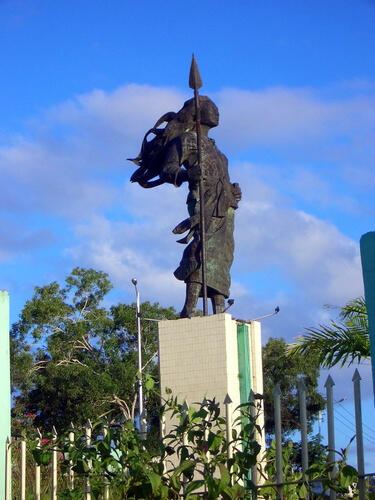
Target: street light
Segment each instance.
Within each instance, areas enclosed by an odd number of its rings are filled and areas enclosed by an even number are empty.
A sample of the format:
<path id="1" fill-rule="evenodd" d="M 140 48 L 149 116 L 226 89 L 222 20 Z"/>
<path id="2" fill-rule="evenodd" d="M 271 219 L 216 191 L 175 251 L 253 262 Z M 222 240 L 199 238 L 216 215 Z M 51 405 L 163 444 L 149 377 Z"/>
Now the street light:
<path id="1" fill-rule="evenodd" d="M 142 356 L 141 333 L 141 327 L 140 304 L 140 297 L 139 292 L 137 286 L 137 279 L 133 278 L 131 281 L 135 288 L 136 296 L 136 307 L 137 329 L 137 339 L 138 361 L 138 370 L 139 374 L 138 385 L 139 414 L 139 429 L 141 434 L 145 433 L 146 425 L 145 426 L 144 411 L 143 386 L 142 377 Z"/>
<path id="2" fill-rule="evenodd" d="M 274 312 L 249 320 L 249 322 L 256 321 L 270 317 L 275 315 L 279 313 L 280 309 L 277 305 L 274 311 Z"/>

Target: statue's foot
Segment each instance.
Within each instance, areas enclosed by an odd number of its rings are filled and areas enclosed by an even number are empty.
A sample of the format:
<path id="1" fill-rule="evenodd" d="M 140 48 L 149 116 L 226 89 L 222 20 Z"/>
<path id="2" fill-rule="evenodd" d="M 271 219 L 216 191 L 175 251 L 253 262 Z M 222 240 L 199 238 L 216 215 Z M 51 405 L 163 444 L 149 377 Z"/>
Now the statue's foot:
<path id="1" fill-rule="evenodd" d="M 180 318 L 190 318 L 200 316 L 200 315 L 196 309 L 194 309 L 192 310 L 184 307 L 180 313 Z"/>
<path id="2" fill-rule="evenodd" d="M 182 308 L 184 309 L 180 312 L 180 316 L 181 320 L 183 318 L 191 318 L 193 316 L 193 312 L 189 311 L 186 310 L 186 308 Z"/>
<path id="3" fill-rule="evenodd" d="M 211 297 L 212 305 L 214 314 L 219 314 L 225 312 L 225 299 L 223 295 L 219 294 L 216 294 Z"/>

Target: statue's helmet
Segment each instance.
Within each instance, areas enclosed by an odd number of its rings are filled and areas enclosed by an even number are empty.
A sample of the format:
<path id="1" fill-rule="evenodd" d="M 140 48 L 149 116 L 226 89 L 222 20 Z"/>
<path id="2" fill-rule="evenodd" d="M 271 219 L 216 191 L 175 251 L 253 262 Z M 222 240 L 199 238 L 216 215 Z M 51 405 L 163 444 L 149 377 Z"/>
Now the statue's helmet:
<path id="1" fill-rule="evenodd" d="M 206 125 L 212 128 L 217 126 L 219 122 L 219 112 L 217 107 L 213 101 L 209 97 L 205 96 L 199 96 L 200 109 L 201 115 L 201 124 Z M 180 120 L 189 123 L 195 122 L 195 99 L 193 98 L 185 102 L 183 107 L 177 114 Z"/>

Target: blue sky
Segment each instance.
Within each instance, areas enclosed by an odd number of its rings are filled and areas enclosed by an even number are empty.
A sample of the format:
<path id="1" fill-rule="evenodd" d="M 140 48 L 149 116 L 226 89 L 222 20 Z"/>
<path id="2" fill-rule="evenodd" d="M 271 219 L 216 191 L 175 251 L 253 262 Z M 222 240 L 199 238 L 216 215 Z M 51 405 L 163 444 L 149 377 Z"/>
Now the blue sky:
<path id="1" fill-rule="evenodd" d="M 125 159 L 137 155 L 144 132 L 167 110 L 178 110 L 190 93 L 187 82 L 191 53 L 196 53 L 204 83 L 202 93 L 210 95 L 220 108 L 221 124 L 211 134 L 229 159 L 231 178 L 242 185 L 243 197 L 236 219 L 236 253 L 232 276 L 233 316 L 250 319 L 281 307 L 280 315 L 263 323 L 263 337 L 283 336 L 290 341 L 305 328 L 328 320 L 336 312 L 325 309 L 324 304 L 340 305 L 363 292 L 358 244 L 361 234 L 374 229 L 375 89 L 375 2 L 368 0 L 347 1 L 194 1 L 188 2 L 72 1 L 0 0 L 0 47 L 2 66 L 0 85 L 0 167 L 3 191 L 0 201 L 0 288 L 10 290 L 13 321 L 35 286 L 62 279 L 73 267 L 80 265 L 108 271 L 116 288 L 110 300 L 133 301 L 131 277 L 138 276 L 142 298 L 181 308 L 184 287 L 171 276 L 180 259 L 181 250 L 170 230 L 185 217 L 185 190 L 167 186 L 147 191 L 129 183 L 132 167 Z M 347 397 L 352 370 L 336 370 L 337 398 Z M 371 398 L 371 376 L 368 364 L 361 368 L 365 396 Z"/>

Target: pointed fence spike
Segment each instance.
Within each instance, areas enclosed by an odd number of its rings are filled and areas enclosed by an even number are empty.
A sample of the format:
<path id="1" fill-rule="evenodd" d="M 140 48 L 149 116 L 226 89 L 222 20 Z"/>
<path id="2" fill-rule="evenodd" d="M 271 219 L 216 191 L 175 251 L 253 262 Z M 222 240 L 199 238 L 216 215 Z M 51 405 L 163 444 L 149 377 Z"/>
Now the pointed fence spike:
<path id="1" fill-rule="evenodd" d="M 281 392 L 280 383 L 277 383 L 274 389 L 273 393 L 274 397 L 276 395 L 281 395 Z"/>
<path id="2" fill-rule="evenodd" d="M 329 374 L 324 385 L 325 388 L 332 387 L 336 384 L 335 383 L 330 375 Z"/>
<path id="3" fill-rule="evenodd" d="M 189 87 L 195 90 L 197 90 L 203 86 L 203 84 L 198 66 L 197 62 L 193 53 L 192 57 L 189 75 Z"/>
<path id="4" fill-rule="evenodd" d="M 361 377 L 357 368 L 356 369 L 353 376 L 352 380 L 353 382 L 361 380 Z"/>
<path id="5" fill-rule="evenodd" d="M 184 402 L 181 408 L 183 412 L 184 412 L 188 411 L 189 407 L 186 400 L 184 400 Z"/>
<path id="6" fill-rule="evenodd" d="M 57 437 L 57 431 L 54 425 L 53 425 L 52 429 L 52 433 L 53 437 Z"/>
<path id="7" fill-rule="evenodd" d="M 71 431 L 75 429 L 73 422 L 70 422 L 70 429 Z"/>
<path id="8" fill-rule="evenodd" d="M 228 404 L 232 403 L 232 399 L 230 397 L 228 393 L 227 393 L 224 400 L 224 404 Z"/>

